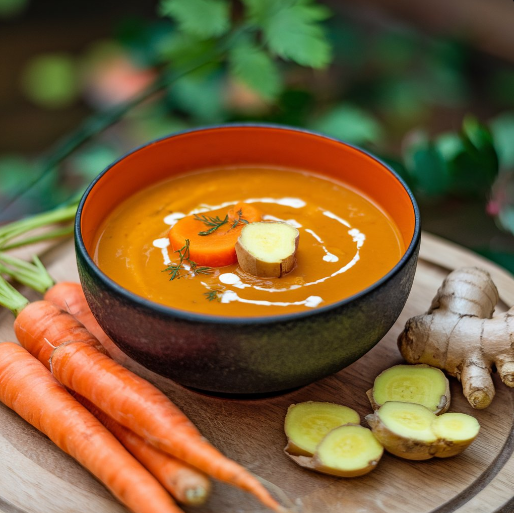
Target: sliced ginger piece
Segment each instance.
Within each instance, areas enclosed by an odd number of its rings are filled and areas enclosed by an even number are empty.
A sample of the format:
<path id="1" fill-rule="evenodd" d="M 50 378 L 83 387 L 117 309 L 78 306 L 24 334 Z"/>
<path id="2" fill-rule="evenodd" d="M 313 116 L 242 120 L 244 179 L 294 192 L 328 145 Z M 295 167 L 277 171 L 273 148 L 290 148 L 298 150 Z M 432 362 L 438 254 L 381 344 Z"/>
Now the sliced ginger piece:
<path id="1" fill-rule="evenodd" d="M 295 257 L 299 240 L 299 233 L 297 229 L 284 222 L 254 222 L 244 226 L 235 247 L 239 265 L 243 271 L 256 276 L 269 278 L 274 277 L 278 278 L 292 270 L 295 264 Z"/>
<path id="2" fill-rule="evenodd" d="M 290 458 L 302 467 L 319 472 L 342 477 L 357 477 L 368 473 L 376 467 L 383 453 L 383 448 L 369 429 L 356 424 L 347 424 L 335 428 L 325 435 L 319 444 L 313 457 L 289 454 Z"/>
<path id="3" fill-rule="evenodd" d="M 432 458 L 437 451 L 437 444 L 438 438 L 432 429 L 432 424 L 437 417 L 433 412 L 424 406 L 418 404 L 402 402 L 386 402 L 375 414 L 367 415 L 366 419 L 376 437 L 388 452 L 403 458 L 413 460 L 423 460 Z"/>
<path id="4" fill-rule="evenodd" d="M 480 428 L 477 420 L 471 416 L 459 413 L 447 413 L 437 416 L 427 408 L 419 404 L 396 402 L 387 402 L 374 414 L 365 417 L 371 427 L 374 434 L 387 451 L 395 455 L 406 459 L 415 460 L 429 459 L 435 456 L 443 458 L 457 455 L 469 446 L 477 436 Z"/>
<path id="5" fill-rule="evenodd" d="M 433 431 L 440 440 L 439 446 L 435 456 L 443 458 L 453 456 L 458 454 L 468 447 L 475 439 L 478 435 L 480 428 L 478 421 L 472 416 L 460 413 L 445 413 L 435 419 L 432 425 Z"/>
<path id="6" fill-rule="evenodd" d="M 325 435 L 333 429 L 339 426 L 350 423 L 358 424 L 360 421 L 360 416 L 356 411 L 348 407 L 328 402 L 319 402 L 309 401 L 289 406 L 284 425 L 285 434 L 289 440 L 285 449 L 286 453 L 296 455 L 312 456 L 315 452 L 316 448 Z"/>
<path id="7" fill-rule="evenodd" d="M 440 369 L 423 364 L 417 365 L 397 365 L 385 370 L 375 378 L 373 389 L 366 392 L 374 410 L 376 410 L 388 401 L 396 401 L 422 404 L 438 415 L 447 411 L 450 404 L 450 392 L 448 379 Z"/>

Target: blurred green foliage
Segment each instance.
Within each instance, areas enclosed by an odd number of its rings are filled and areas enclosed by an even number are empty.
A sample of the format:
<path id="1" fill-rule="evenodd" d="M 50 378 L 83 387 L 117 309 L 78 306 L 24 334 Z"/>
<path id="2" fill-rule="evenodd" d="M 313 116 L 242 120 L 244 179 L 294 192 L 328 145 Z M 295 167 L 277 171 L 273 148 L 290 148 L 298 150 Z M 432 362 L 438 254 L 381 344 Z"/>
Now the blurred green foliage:
<path id="1" fill-rule="evenodd" d="M 131 109 L 123 121 L 76 150 L 73 154 L 20 197 L 14 209 L 0 215 L 0 219 L 47 209 L 77 192 L 111 162 L 130 149 L 149 140 L 195 126 L 249 120 L 286 124 L 315 130 L 366 148 L 392 166 L 409 184 L 420 201 L 436 202 L 451 198 L 481 202 L 503 229 L 514 232 L 514 194 L 507 185 L 514 167 L 514 68 L 500 61 L 480 67 L 480 80 L 476 80 L 478 63 L 488 59 L 458 39 L 433 39 L 415 28 L 394 24 L 371 27 L 332 14 L 325 6 L 312 0 L 159 0 L 157 18 L 149 20 L 127 18 L 120 21 L 111 40 L 95 42 L 80 55 L 42 54 L 29 61 L 21 79 L 26 96 L 43 109 L 62 109 L 79 101 L 86 102 L 97 116 L 114 108 L 135 92 L 143 92 L 167 72 L 185 70 L 208 54 L 214 56 L 209 63 L 166 87 L 164 93 Z M 0 155 L 0 200 L 15 196 L 28 185 L 39 165 L 31 156 Z M 465 113 L 486 102 L 497 115 L 481 121 Z M 24 6 L 22 0 L 0 0 L 0 16 L 4 5 Z"/>

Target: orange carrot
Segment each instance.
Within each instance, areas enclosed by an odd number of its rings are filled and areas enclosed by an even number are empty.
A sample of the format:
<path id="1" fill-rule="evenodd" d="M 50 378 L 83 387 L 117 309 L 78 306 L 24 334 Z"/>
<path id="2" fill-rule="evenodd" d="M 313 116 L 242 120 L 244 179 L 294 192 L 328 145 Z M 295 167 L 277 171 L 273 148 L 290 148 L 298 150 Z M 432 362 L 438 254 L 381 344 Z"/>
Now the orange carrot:
<path id="1" fill-rule="evenodd" d="M 19 312 L 14 323 L 14 330 L 17 338 L 21 345 L 26 349 L 49 369 L 50 357 L 54 348 L 68 340 L 81 341 L 96 346 L 99 350 L 103 350 L 98 340 L 79 322 L 72 316 L 51 303 L 45 300 L 30 303 Z"/>
<path id="2" fill-rule="evenodd" d="M 123 426 L 97 408 L 88 400 L 76 393 L 72 392 L 73 397 L 92 413 L 122 444 L 178 501 L 187 505 L 201 505 L 207 500 L 212 485 L 206 475 L 183 462 L 163 452 L 149 444 L 139 436 Z"/>
<path id="3" fill-rule="evenodd" d="M 72 397 L 68 393 L 45 368 L 42 364 L 21 347 L 12 342 L 0 343 L 0 400 L 24 419 L 46 435 L 61 449 L 74 458 L 94 475 L 123 503 L 133 511 L 139 513 L 149 513 L 162 512 L 177 513 L 181 511 L 153 476 L 138 463 L 105 428 L 98 420 Z"/>
<path id="4" fill-rule="evenodd" d="M 245 224 L 261 220 L 261 213 L 255 206 L 240 202 L 230 208 L 225 208 L 188 216 L 181 219 L 172 227 L 169 233 L 169 237 L 173 250 L 177 251 L 185 246 L 186 240 L 189 240 L 189 259 L 202 266 L 221 267 L 237 263 L 237 258 L 235 250 L 235 245 L 242 229 Z"/>
<path id="5" fill-rule="evenodd" d="M 54 285 L 45 293 L 44 299 L 52 303 L 70 314 L 82 324 L 104 347 L 108 347 L 112 343 L 110 339 L 97 322 L 89 307 L 82 288 L 79 283 L 71 282 L 62 282 Z"/>
<path id="6" fill-rule="evenodd" d="M 70 342 L 62 344 L 54 350 L 51 359 L 52 372 L 59 382 L 86 398 L 118 422 L 136 433 L 156 447 L 184 461 L 215 478 L 227 482 L 253 494 L 274 511 L 284 511 L 257 479 L 243 467 L 223 455 L 203 438 L 193 424 L 189 420 L 164 394 L 148 382 L 123 367 L 91 345 L 83 342 Z"/>

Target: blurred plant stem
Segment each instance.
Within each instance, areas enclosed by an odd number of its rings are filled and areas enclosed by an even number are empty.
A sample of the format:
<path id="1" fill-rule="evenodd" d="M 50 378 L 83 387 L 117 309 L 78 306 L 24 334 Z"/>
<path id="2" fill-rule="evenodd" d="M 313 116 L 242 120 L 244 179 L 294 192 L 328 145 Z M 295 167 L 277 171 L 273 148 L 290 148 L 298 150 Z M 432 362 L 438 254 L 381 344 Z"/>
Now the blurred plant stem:
<path id="1" fill-rule="evenodd" d="M 34 179 L 21 190 L 14 194 L 4 206 L 1 212 L 4 212 L 26 192 L 33 187 L 48 174 L 52 172 L 60 163 L 82 145 L 117 122 L 133 109 L 142 103 L 168 87 L 181 78 L 221 59 L 228 50 L 236 44 L 242 34 L 252 29 L 247 25 L 236 27 L 219 41 L 212 51 L 208 52 L 188 66 L 177 70 L 163 69 L 155 81 L 143 91 L 130 100 L 93 115 L 89 118 L 76 130 L 64 138 L 44 157 L 37 166 L 38 172 Z"/>

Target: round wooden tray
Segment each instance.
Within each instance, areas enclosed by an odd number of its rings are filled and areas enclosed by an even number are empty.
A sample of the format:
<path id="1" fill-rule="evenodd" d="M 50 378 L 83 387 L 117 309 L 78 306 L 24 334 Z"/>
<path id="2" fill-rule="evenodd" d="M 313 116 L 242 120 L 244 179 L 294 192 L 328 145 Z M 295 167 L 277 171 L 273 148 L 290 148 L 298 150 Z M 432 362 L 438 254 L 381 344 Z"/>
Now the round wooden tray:
<path id="1" fill-rule="evenodd" d="M 462 396 L 460 384 L 452 379 L 452 410 L 476 415 L 482 427 L 479 437 L 462 455 L 446 460 L 435 459 L 423 462 L 410 462 L 385 454 L 376 470 L 360 478 L 342 479 L 310 472 L 297 466 L 284 455 L 283 419 L 290 404 L 308 400 L 329 401 L 347 405 L 357 410 L 363 418 L 371 410 L 365 394 L 380 371 L 402 361 L 396 346 L 396 339 L 408 318 L 426 311 L 437 289 L 449 271 L 461 266 L 476 265 L 488 269 L 499 289 L 501 300 L 496 311 L 504 311 L 514 303 L 514 278 L 493 264 L 459 247 L 427 234 L 423 234 L 420 258 L 414 285 L 406 306 L 396 324 L 377 346 L 357 362 L 337 374 L 306 387 L 277 397 L 249 400 L 232 400 L 206 396 L 183 388 L 144 369 L 128 359 L 113 347 L 109 349 L 117 359 L 158 386 L 184 411 L 215 446 L 284 493 L 304 513 L 473 513 L 514 513 L 514 390 L 508 388 L 494 376 L 497 395 L 487 410 L 473 411 Z M 114 513 L 127 511 L 86 471 L 10 410 L 0 404 L 0 513 Z M 264 513 L 262 506 L 251 497 L 227 485 L 215 483 L 212 496 L 204 507 L 183 509 L 187 512 L 210 513 Z M 56 281 L 78 280 L 72 244 L 67 242 L 44 254 L 44 260 Z M 0 314 L 0 341 L 14 340 L 11 314 L 4 310 Z M 24 290 L 32 299 L 37 296 Z"/>

